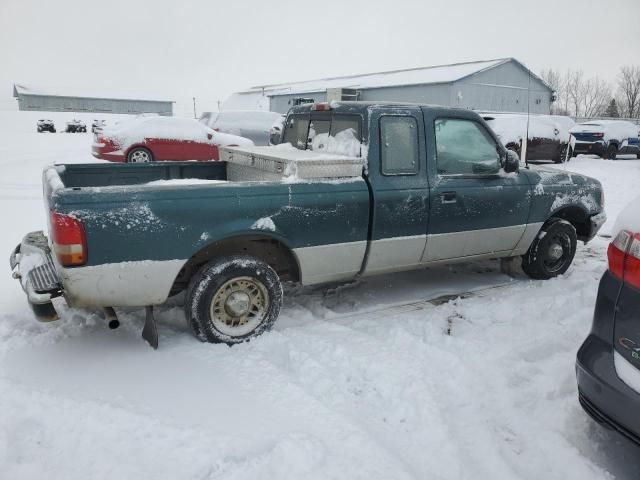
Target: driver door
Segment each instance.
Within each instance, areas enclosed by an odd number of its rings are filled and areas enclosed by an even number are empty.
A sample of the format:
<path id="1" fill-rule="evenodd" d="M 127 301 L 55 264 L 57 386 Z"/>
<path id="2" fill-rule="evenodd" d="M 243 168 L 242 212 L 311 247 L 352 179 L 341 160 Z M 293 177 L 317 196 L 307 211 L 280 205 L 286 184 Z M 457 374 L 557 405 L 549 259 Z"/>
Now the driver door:
<path id="1" fill-rule="evenodd" d="M 461 113 L 459 117 L 449 115 L 439 116 L 437 111 L 425 111 L 425 123 L 431 126 L 430 136 L 435 147 L 435 161 L 431 167 L 436 179 L 431 196 L 431 210 L 427 243 L 422 259 L 423 263 L 448 259 L 479 256 L 504 255 L 514 249 L 525 231 L 531 203 L 529 183 L 526 176 L 517 173 L 507 174 L 501 169 L 500 152 L 495 136 L 472 114 Z"/>

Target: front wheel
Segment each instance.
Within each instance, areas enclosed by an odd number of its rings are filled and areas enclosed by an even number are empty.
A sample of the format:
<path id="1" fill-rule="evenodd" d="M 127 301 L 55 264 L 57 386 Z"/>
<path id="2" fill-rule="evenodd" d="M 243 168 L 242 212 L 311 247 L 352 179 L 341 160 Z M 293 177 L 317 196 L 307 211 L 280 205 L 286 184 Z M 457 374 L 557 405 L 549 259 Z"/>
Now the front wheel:
<path id="1" fill-rule="evenodd" d="M 606 159 L 615 160 L 617 155 L 618 149 L 616 145 L 609 145 L 606 151 L 605 157 Z"/>
<path id="2" fill-rule="evenodd" d="M 531 278 L 541 280 L 549 279 L 565 273 L 571 264 L 576 253 L 577 237 L 575 228 L 567 221 L 555 218 L 544 225 L 527 252 L 522 258 L 522 270 Z"/>
<path id="3" fill-rule="evenodd" d="M 248 256 L 232 256 L 211 261 L 202 267 L 192 280 L 187 291 L 185 302 L 185 312 L 187 321 L 192 331 L 200 340 L 215 343 L 225 343 L 229 345 L 245 342 L 269 330 L 278 317 L 282 302 L 282 285 L 276 272 L 267 264 L 256 258 Z"/>
<path id="4" fill-rule="evenodd" d="M 147 163 L 153 161 L 153 155 L 147 148 L 138 147 L 133 149 L 128 153 L 127 158 L 127 163 Z"/>

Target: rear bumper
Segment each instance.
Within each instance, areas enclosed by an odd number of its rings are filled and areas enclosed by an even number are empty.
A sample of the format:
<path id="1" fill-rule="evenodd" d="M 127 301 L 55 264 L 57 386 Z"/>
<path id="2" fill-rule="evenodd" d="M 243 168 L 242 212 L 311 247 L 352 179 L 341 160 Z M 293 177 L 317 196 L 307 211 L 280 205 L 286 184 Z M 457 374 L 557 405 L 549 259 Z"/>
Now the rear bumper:
<path id="1" fill-rule="evenodd" d="M 606 152 L 606 148 L 604 142 L 580 142 L 576 141 L 574 147 L 573 146 L 574 155 L 581 154 L 592 154 L 602 156 Z"/>
<path id="2" fill-rule="evenodd" d="M 617 298 L 621 283 L 607 271 L 601 280 L 595 310 L 592 330 L 578 352 L 576 364 L 576 373 L 580 402 L 587 413 L 600 423 L 619 432 L 634 442 L 640 444 L 640 395 L 619 378 L 615 369 L 613 340 L 614 336 L 614 321 Z"/>
<path id="3" fill-rule="evenodd" d="M 57 319 L 51 300 L 62 295 L 63 291 L 55 269 L 45 235 L 41 231 L 28 233 L 19 245 L 11 252 L 9 261 L 13 275 L 20 283 L 37 318 L 42 321 L 49 321 Z"/>
<path id="4" fill-rule="evenodd" d="M 92 155 L 96 158 L 113 162 L 118 162 L 122 163 L 125 162 L 125 153 L 121 150 L 105 151 L 106 146 L 104 144 L 94 143 L 92 146 Z"/>

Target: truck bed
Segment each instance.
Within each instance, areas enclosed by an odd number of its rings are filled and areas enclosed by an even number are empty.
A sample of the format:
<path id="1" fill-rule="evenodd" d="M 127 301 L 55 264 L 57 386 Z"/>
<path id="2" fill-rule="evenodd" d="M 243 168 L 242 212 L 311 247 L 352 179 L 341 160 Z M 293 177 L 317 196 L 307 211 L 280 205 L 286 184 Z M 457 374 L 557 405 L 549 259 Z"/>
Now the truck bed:
<path id="1" fill-rule="evenodd" d="M 54 168 L 62 184 L 57 186 L 75 189 L 87 187 L 99 187 L 137 185 L 164 180 L 198 179 L 203 180 L 227 180 L 227 167 L 225 162 L 165 162 L 163 163 L 117 164 L 112 163 L 59 165 Z"/>

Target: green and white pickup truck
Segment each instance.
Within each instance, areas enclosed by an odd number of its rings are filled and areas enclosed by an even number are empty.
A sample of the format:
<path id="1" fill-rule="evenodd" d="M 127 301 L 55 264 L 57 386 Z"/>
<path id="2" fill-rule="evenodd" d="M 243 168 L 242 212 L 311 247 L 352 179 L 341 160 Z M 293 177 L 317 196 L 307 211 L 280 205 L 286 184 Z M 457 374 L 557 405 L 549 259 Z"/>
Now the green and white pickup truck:
<path id="1" fill-rule="evenodd" d="M 605 220 L 603 191 L 598 180 L 554 169 L 519 169 L 517 156 L 507 151 L 482 119 L 472 111 L 420 105 L 341 102 L 296 106 L 288 113 L 283 132 L 283 146 L 222 149 L 222 161 L 207 163 L 186 162 L 121 165 L 87 164 L 53 166 L 44 171 L 45 199 L 50 218 L 48 239 L 43 232 L 29 233 L 11 255 L 11 265 L 38 317 L 55 320 L 54 297 L 63 297 L 69 306 L 78 308 L 149 307 L 163 303 L 170 296 L 186 290 L 185 307 L 187 321 L 198 339 L 213 342 L 239 343 L 269 330 L 280 312 L 283 280 L 310 285 L 475 259 L 520 257 L 523 270 L 534 279 L 547 279 L 566 272 L 573 260 L 577 240 L 590 241 Z M 148 314 L 149 328 L 154 329 L 152 316 Z"/>

